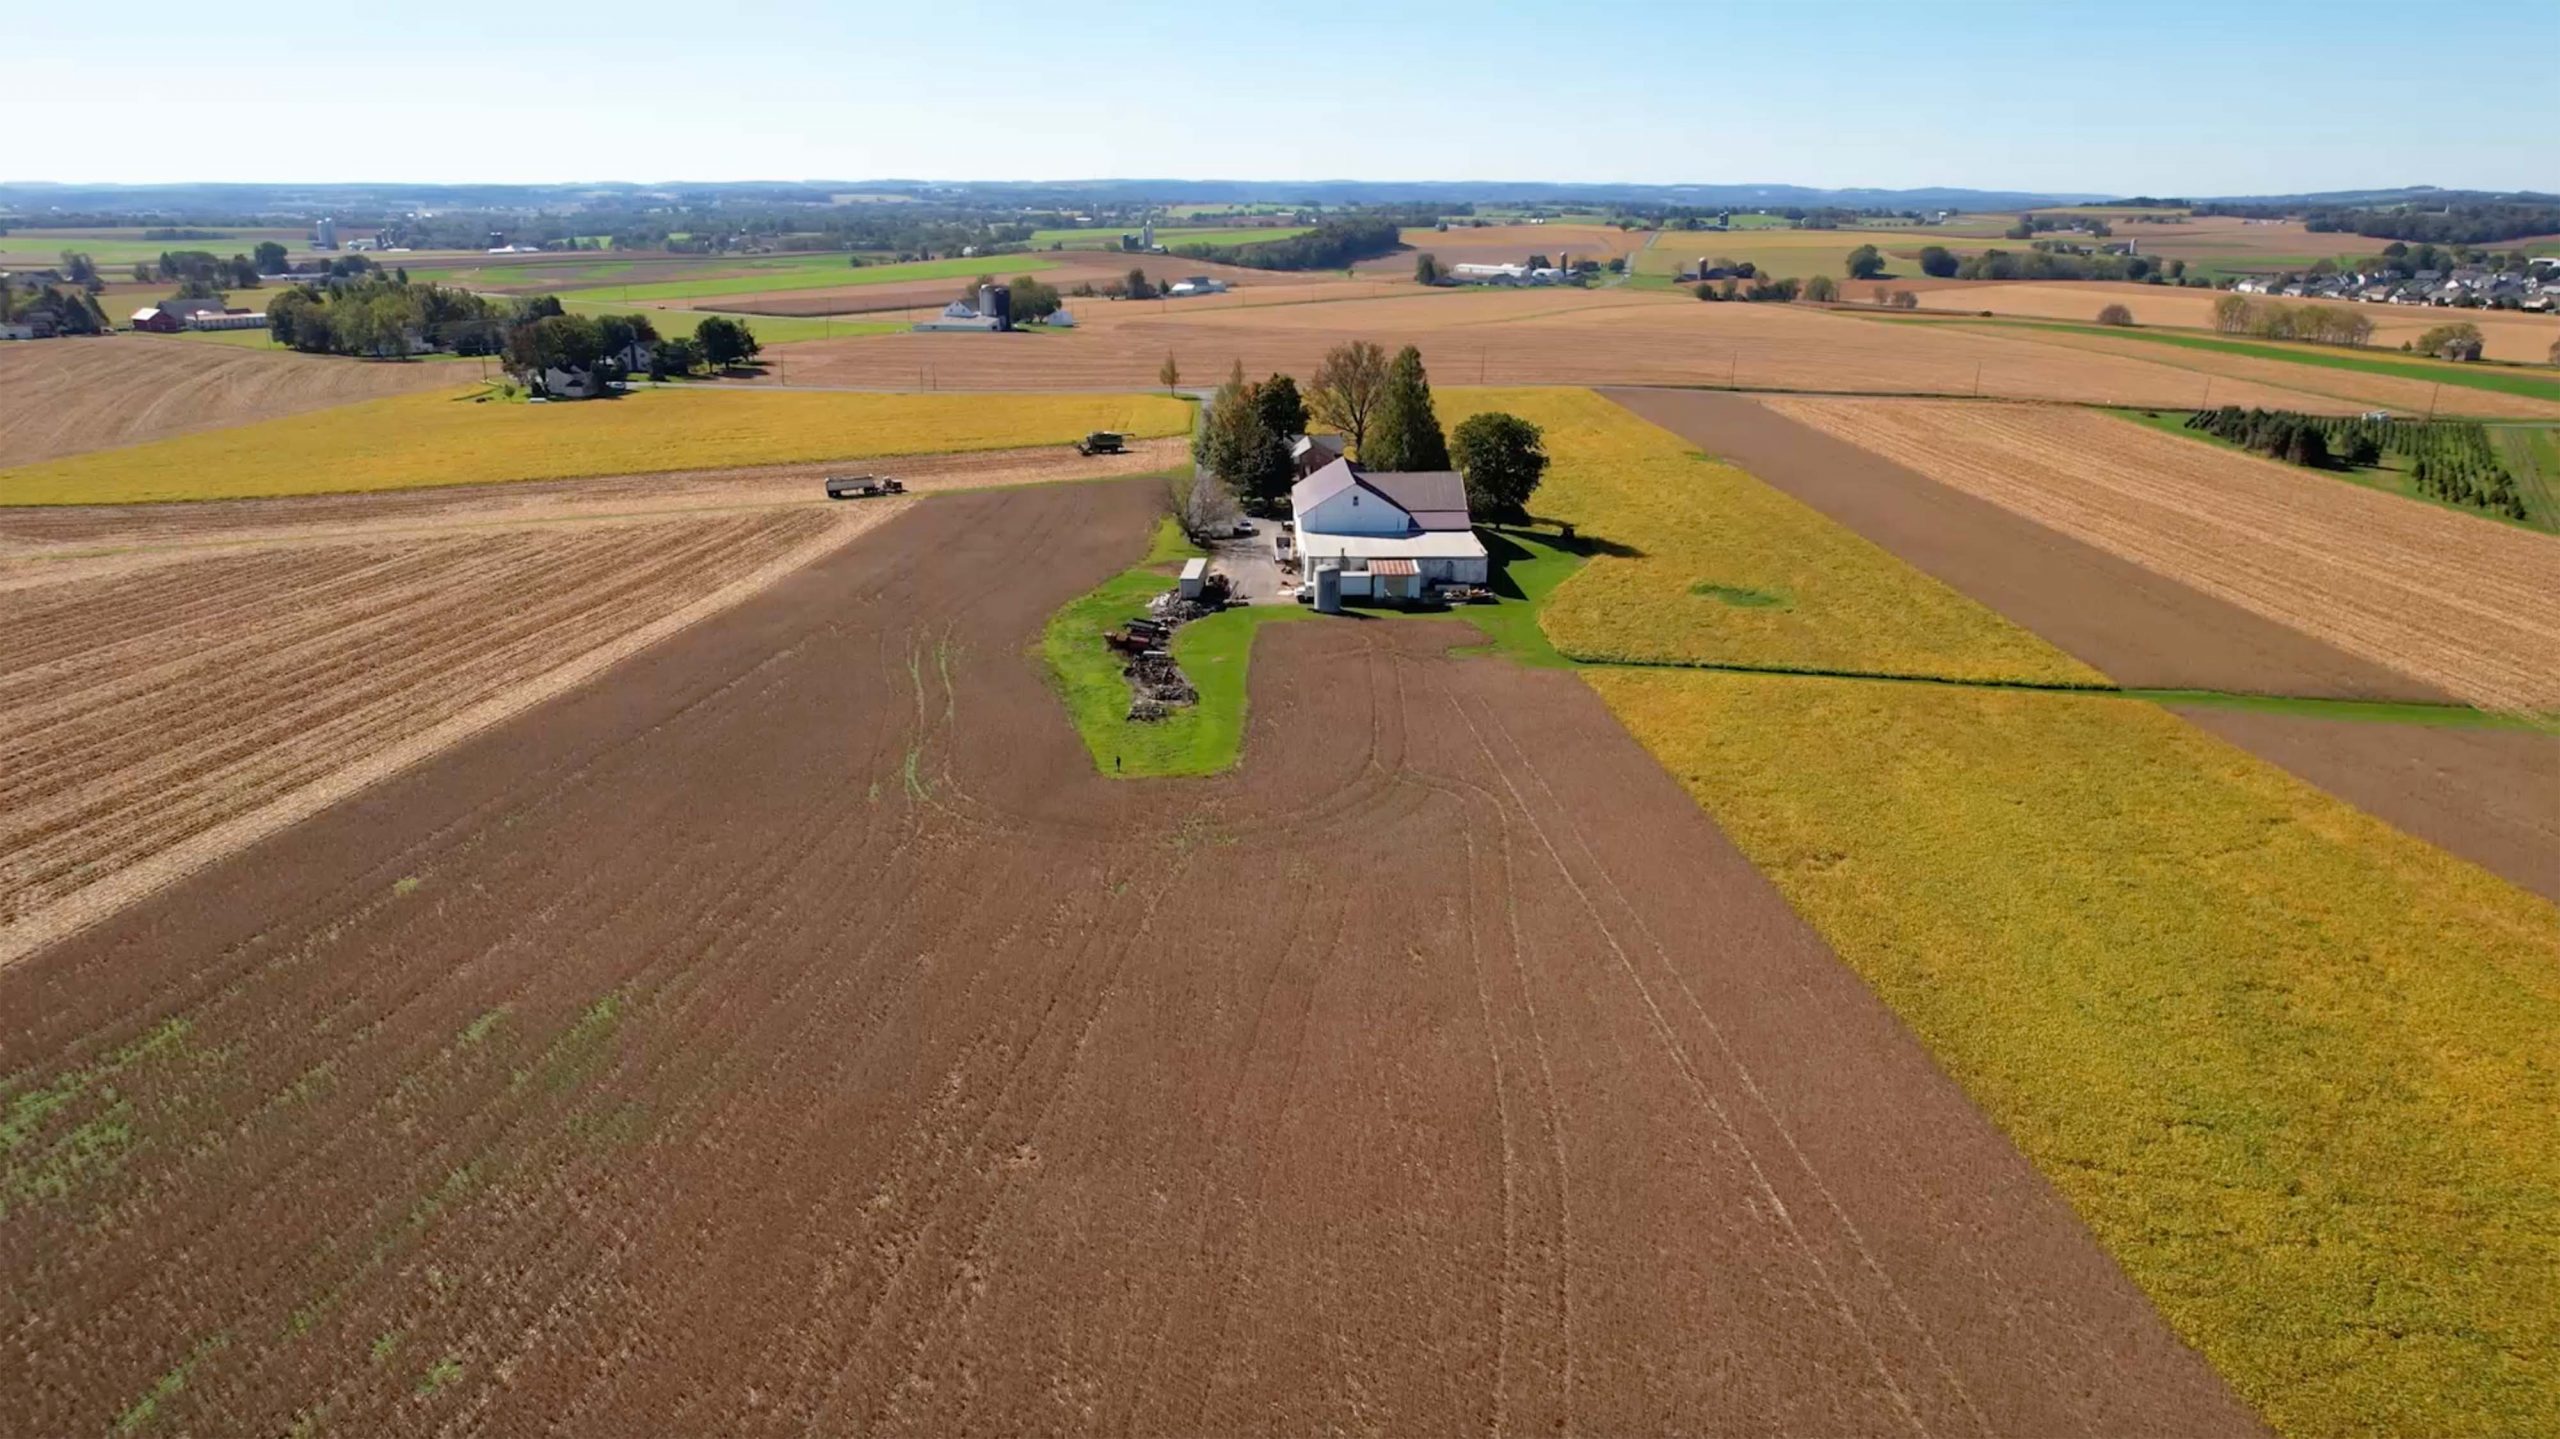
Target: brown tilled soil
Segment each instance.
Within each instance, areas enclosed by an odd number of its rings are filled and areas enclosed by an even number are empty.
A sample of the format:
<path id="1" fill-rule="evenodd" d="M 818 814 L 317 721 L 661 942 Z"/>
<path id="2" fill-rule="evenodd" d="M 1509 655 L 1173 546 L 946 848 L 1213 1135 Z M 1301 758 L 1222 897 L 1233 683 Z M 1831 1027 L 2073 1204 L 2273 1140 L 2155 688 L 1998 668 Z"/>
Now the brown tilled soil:
<path id="1" fill-rule="evenodd" d="M 380 363 L 145 335 L 120 335 L 0 345 L 0 468 L 393 395 L 464 385 L 477 378 L 477 368 L 438 362 Z"/>
<path id="2" fill-rule="evenodd" d="M 1921 402 L 1856 402 L 1780 397 L 1765 406 L 1977 497 L 2377 665 L 2392 667 L 2477 705 L 2530 712 L 2560 712 L 2560 619 L 2549 602 L 2560 577 L 2560 539 L 2078 409 Z"/>
<path id="3" fill-rule="evenodd" d="M 0 966 L 149 890 L 321 808 L 354 788 L 583 678 L 677 625 L 721 607 L 886 516 L 886 501 L 868 507 L 775 509 L 651 521 L 451 532 L 188 556 L 0 590 L 0 779 Z"/>
<path id="4" fill-rule="evenodd" d="M 1158 498 L 1138 482 L 941 497 L 566 694 L 0 974 L 0 1073 L 46 1100 L 13 1158 L 0 1253 L 0 1386 L 28 1433 L 101 1432 L 148 1394 L 166 1431 L 428 1433 L 1253 1432 L 2214 1433 L 2256 1428 L 2019 1157 L 1573 677 L 1445 655 L 1462 627 L 1346 621 L 1263 631 L 1245 771 L 1211 783 L 1113 783 L 1096 777 L 1025 648 L 1053 606 L 1134 558 Z"/>
<path id="5" fill-rule="evenodd" d="M 1758 398 L 1690 391 L 1612 390 L 1610 398 L 1803 501 L 2124 684 L 2329 697 L 2449 700 L 2449 693 L 2377 660 L 2363 658 L 1986 499 L 1951 487 L 1872 451 L 1783 415 Z M 1844 412 L 1842 434 L 1860 433 L 1857 413 Z M 2130 424 L 2099 416 L 2100 421 L 2139 434 Z"/>
<path id="6" fill-rule="evenodd" d="M 2560 736 L 2530 731 L 2453 729 L 2184 706 L 2175 709 L 2182 717 L 2282 767 L 2390 824 L 2560 903 Z"/>

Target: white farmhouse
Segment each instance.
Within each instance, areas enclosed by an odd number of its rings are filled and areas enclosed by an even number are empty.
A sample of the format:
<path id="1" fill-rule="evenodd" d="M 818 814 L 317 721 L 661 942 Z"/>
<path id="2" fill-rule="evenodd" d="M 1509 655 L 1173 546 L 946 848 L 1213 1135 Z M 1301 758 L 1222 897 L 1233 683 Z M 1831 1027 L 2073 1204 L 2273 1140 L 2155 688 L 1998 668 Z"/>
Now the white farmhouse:
<path id="1" fill-rule="evenodd" d="M 1343 596 L 1419 600 L 1440 584 L 1484 584 L 1488 577 L 1488 553 L 1472 529 L 1463 479 L 1457 472 L 1366 472 L 1348 459 L 1337 459 L 1297 482 L 1291 493 L 1295 557 L 1302 582 L 1312 585 L 1319 569 L 1339 570 Z"/>

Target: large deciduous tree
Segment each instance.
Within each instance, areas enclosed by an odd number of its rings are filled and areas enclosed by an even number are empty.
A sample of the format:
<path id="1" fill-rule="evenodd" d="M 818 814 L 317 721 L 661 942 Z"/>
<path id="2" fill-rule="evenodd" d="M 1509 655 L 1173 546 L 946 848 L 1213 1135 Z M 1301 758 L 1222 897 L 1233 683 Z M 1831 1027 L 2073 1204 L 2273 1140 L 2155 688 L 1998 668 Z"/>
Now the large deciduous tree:
<path id="1" fill-rule="evenodd" d="M 1407 345 L 1397 354 L 1388 371 L 1368 433 L 1361 446 L 1360 461 L 1367 468 L 1384 471 L 1432 471 L 1450 469 L 1449 449 L 1436 417 L 1427 376 L 1418 347 Z"/>
<path id="2" fill-rule="evenodd" d="M 1846 273 L 1851 279 L 1870 280 L 1882 277 L 1886 271 L 1886 261 L 1874 244 L 1865 244 L 1850 252 L 1846 260 Z"/>
<path id="3" fill-rule="evenodd" d="M 1936 278 L 1950 278 L 1957 273 L 1959 262 L 1953 252 L 1942 246 L 1932 245 L 1923 248 L 1918 259 L 1924 274 Z"/>
<path id="4" fill-rule="evenodd" d="M 1524 523 L 1528 520 L 1527 501 L 1541 481 L 1549 462 L 1539 426 L 1506 412 L 1493 411 L 1474 415 L 1459 424 L 1454 435 L 1455 462 L 1464 477 L 1470 508 L 1478 519 L 1499 523 Z"/>
<path id="5" fill-rule="evenodd" d="M 1389 364 L 1382 348 L 1368 341 L 1353 341 L 1331 348 L 1315 370 L 1308 392 L 1309 408 L 1317 419 L 1346 438 L 1354 456 L 1367 460 L 1366 442 L 1388 376 Z"/>

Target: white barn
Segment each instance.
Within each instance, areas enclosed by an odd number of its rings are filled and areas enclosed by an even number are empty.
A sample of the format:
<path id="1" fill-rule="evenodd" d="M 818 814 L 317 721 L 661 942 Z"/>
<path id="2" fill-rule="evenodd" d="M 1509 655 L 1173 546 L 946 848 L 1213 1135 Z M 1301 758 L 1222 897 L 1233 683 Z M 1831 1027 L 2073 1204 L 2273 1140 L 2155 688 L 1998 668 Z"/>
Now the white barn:
<path id="1" fill-rule="evenodd" d="M 1297 482 L 1291 494 L 1296 563 L 1302 582 L 1312 585 L 1319 569 L 1338 569 L 1344 596 L 1420 600 L 1439 584 L 1484 584 L 1488 577 L 1488 553 L 1473 531 L 1462 477 L 1456 472 L 1366 472 L 1348 459 L 1337 459 Z"/>

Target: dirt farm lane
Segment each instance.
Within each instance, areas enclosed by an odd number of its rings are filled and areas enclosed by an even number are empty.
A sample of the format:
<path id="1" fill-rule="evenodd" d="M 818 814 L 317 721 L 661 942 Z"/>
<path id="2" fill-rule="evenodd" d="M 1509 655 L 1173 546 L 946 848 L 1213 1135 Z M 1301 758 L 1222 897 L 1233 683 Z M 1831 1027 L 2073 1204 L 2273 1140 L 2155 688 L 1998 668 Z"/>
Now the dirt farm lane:
<path id="1" fill-rule="evenodd" d="M 305 1415 L 331 1432 L 798 1432 L 2254 1434 L 2257 1423 L 2167 1327 L 2043 1181 L 1574 676 L 1446 654 L 1461 626 L 1343 621 L 1262 631 L 1245 767 L 1215 782 L 1113 783 L 1097 778 L 1026 649 L 1048 612 L 1138 554 L 1159 487 L 1135 481 L 939 496 L 615 669 L 0 973 L 0 1069 L 113 1124 L 56 1188 L 9 1192 L 0 1249 L 0 1382 L 25 1433 L 101 1432 L 148 1397 L 165 1432 L 280 1432 Z"/>

